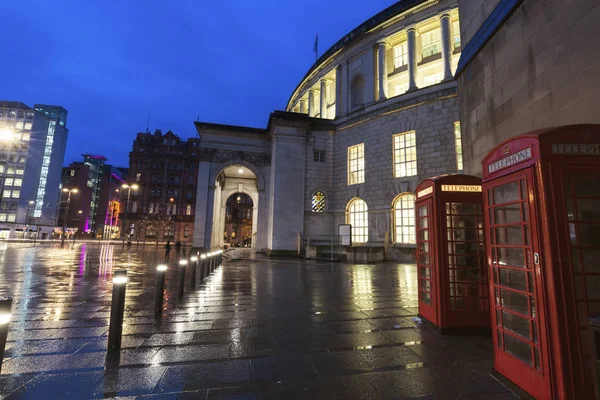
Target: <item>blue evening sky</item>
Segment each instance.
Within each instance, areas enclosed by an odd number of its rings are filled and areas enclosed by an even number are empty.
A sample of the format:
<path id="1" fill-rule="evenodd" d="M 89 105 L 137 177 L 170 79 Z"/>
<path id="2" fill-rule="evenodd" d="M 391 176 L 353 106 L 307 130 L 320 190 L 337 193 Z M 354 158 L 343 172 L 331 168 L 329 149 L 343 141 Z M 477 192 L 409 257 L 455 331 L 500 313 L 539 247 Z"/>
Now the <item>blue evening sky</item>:
<path id="1" fill-rule="evenodd" d="M 151 107 L 150 129 L 171 130 L 183 138 L 195 136 L 194 122 L 199 114 L 202 121 L 265 128 L 271 111 L 284 109 L 291 93 L 314 61 L 313 44 L 318 32 L 320 54 L 365 20 L 393 4 L 396 0 L 228 0 L 20 0 L 3 3 L 0 36 L 4 38 L 3 57 L 0 67 L 0 100 L 21 101 L 32 107 L 34 103 L 61 105 L 69 111 L 67 124 L 70 131 L 65 164 L 80 160 L 80 153 L 104 154 L 112 164 L 125 167 L 135 134 L 146 129 L 148 111 Z"/>

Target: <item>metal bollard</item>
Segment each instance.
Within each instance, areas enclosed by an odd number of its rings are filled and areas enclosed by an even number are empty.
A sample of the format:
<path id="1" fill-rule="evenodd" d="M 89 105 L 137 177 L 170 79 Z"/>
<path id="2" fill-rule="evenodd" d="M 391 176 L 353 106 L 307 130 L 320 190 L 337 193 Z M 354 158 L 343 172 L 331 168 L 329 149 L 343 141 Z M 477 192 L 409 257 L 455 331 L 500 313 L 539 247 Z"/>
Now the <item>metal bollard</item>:
<path id="1" fill-rule="evenodd" d="M 195 289 L 196 285 L 196 278 L 198 266 L 198 258 L 197 256 L 193 256 L 189 259 L 193 264 L 191 272 L 191 281 L 190 285 L 192 289 Z"/>
<path id="2" fill-rule="evenodd" d="M 116 270 L 113 275 L 113 288 L 109 328 L 107 354 L 108 355 L 119 352 L 121 348 L 122 333 L 125 301 L 126 285 L 128 279 L 126 270 Z"/>
<path id="3" fill-rule="evenodd" d="M 209 252 L 207 254 L 207 278 L 212 272 L 212 254 L 213 253 Z"/>
<path id="4" fill-rule="evenodd" d="M 161 264 L 157 266 L 157 276 L 155 296 L 155 300 L 154 317 L 157 319 L 162 317 L 163 308 L 164 300 L 164 293 L 166 274 L 168 267 L 166 264 Z"/>
<path id="5" fill-rule="evenodd" d="M 180 260 L 179 263 L 179 269 L 178 290 L 178 298 L 179 300 L 183 299 L 184 293 L 185 277 L 185 273 L 187 262 L 188 264 L 187 260 Z"/>
<path id="6" fill-rule="evenodd" d="M 0 297 L 0 371 L 1 371 L 7 338 L 9 326 L 9 324 L 11 317 L 11 310 L 13 298 L 9 297 Z"/>
<path id="7" fill-rule="evenodd" d="M 206 254 L 202 254 L 200 255 L 201 263 L 200 271 L 201 275 L 200 277 L 201 283 L 205 279 L 207 275 L 206 272 L 206 258 L 207 258 Z"/>
<path id="8" fill-rule="evenodd" d="M 211 252 L 211 272 L 212 274 L 215 270 L 216 258 L 216 254 L 215 252 Z"/>

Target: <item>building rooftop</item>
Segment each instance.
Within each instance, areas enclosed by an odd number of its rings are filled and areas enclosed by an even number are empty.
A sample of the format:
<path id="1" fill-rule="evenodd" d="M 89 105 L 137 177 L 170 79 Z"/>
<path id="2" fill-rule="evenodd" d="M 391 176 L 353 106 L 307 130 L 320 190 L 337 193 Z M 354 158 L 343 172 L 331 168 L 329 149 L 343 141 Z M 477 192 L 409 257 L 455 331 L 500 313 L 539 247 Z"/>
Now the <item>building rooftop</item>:
<path id="1" fill-rule="evenodd" d="M 267 133 L 267 129 L 232 125 L 220 124 L 204 122 L 196 121 L 194 123 L 199 134 L 201 133 L 201 130 L 223 131 L 227 131 L 240 133 L 263 134 L 263 135 Z"/>
<path id="2" fill-rule="evenodd" d="M 0 108 L 8 108 L 27 109 L 31 109 L 31 107 L 30 107 L 25 104 L 21 102 L 0 100 Z"/>

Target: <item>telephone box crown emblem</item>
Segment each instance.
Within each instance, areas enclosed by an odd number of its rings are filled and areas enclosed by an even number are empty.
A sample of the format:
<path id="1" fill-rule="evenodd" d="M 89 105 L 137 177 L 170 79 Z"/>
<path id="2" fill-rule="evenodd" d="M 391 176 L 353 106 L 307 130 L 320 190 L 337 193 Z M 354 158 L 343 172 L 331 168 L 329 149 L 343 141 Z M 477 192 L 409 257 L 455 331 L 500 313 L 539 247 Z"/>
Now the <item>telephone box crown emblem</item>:
<path id="1" fill-rule="evenodd" d="M 503 155 L 506 155 L 510 153 L 510 147 L 508 144 L 504 146 L 502 150 L 503 151 Z"/>

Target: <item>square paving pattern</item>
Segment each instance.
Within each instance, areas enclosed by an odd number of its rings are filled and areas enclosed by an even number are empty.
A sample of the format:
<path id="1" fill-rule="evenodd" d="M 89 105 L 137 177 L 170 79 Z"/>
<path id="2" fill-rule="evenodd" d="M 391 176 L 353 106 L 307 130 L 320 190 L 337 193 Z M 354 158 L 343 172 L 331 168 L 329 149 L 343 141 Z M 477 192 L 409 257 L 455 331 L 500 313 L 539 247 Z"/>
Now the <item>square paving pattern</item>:
<path id="1" fill-rule="evenodd" d="M 0 399 L 86 399 L 124 397 L 128 398 L 187 399 L 512 399 L 518 398 L 492 376 L 491 338 L 484 336 L 440 336 L 412 319 L 418 314 L 416 266 L 390 263 L 359 265 L 297 260 L 226 260 L 223 267 L 192 289 L 188 270 L 184 299 L 178 302 L 176 259 L 171 262 L 167 274 L 163 315 L 157 323 L 153 316 L 156 267 L 164 252 L 152 245 L 122 249 L 120 245 L 78 244 L 65 246 L 6 244 L 0 246 L 0 295 L 14 296 L 13 313 L 0 380 Z M 119 360 L 107 364 L 106 355 L 113 270 L 128 269 L 122 348 Z"/>

